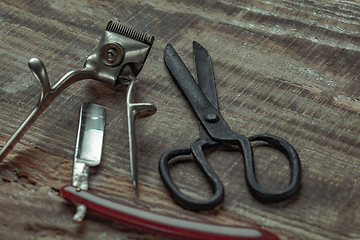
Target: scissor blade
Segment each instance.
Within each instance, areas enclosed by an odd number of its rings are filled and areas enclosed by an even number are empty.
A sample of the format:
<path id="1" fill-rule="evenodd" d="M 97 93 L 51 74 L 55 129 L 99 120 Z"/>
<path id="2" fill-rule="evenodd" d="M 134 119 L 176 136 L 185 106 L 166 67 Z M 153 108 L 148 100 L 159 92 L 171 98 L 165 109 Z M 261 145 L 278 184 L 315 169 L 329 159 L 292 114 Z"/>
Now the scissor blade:
<path id="1" fill-rule="evenodd" d="M 218 99 L 216 89 L 214 76 L 212 64 L 210 55 L 208 51 L 200 44 L 194 40 L 193 44 L 193 48 L 195 64 L 197 77 L 199 86 L 212 105 L 218 110 L 219 108 L 218 103 Z"/>
<path id="2" fill-rule="evenodd" d="M 175 81 L 185 97 L 186 97 L 202 124 L 205 128 L 210 136 L 213 138 L 223 139 L 234 133 L 233 132 L 222 117 L 218 110 L 211 104 L 192 76 L 189 71 L 176 52 L 172 46 L 169 44 L 165 47 L 164 58 L 165 63 L 173 77 Z"/>
<path id="3" fill-rule="evenodd" d="M 190 103 L 196 113 L 199 108 L 203 108 L 203 106 L 211 105 L 207 98 L 202 91 L 185 65 L 177 53 L 174 49 L 171 44 L 168 44 L 165 49 L 164 55 L 164 59 L 165 63 L 173 77 L 178 86 Z"/>

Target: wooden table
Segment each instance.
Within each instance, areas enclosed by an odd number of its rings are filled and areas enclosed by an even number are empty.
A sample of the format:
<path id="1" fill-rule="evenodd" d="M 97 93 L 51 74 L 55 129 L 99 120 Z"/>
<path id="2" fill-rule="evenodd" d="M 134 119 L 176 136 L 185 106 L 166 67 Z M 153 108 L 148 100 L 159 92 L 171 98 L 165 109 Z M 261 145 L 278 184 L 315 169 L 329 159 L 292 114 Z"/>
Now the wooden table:
<path id="1" fill-rule="evenodd" d="M 81 0 L 53 1 L 3 0 L 0 4 L 0 80 L 1 113 L 0 118 L 0 143 L 2 147 L 37 103 L 40 89 L 26 64 L 30 58 L 37 57 L 44 61 L 52 85 L 68 71 L 82 67 L 84 60 L 97 45 L 109 20 L 117 20 L 130 27 L 155 37 L 155 42 L 138 80 L 136 102 L 151 102 L 157 105 L 158 111 L 154 116 L 137 121 L 137 132 L 139 148 L 139 188 L 137 196 L 133 190 L 130 175 L 125 101 L 126 87 L 117 91 L 111 87 L 95 81 L 87 80 L 76 83 L 63 92 L 38 119 L 0 165 L 0 239 L 169 239 L 124 226 L 91 214 L 80 224 L 72 223 L 75 208 L 59 196 L 59 188 L 70 183 L 80 105 L 84 102 L 100 104 L 107 108 L 105 142 L 101 166 L 91 169 L 90 188 L 92 192 L 119 202 L 156 213 L 204 222 L 264 228 L 276 234 L 282 239 L 360 239 L 360 128 L 359 124 L 360 114 L 360 2 L 346 1 L 286 1 L 164 0 L 87 1 Z M 163 51 L 169 41 L 180 54 L 188 68 L 194 73 L 192 45 L 194 39 L 207 48 L 212 56 L 221 112 L 233 130 L 247 136 L 257 133 L 267 133 L 283 137 L 297 149 L 302 163 L 302 188 L 298 195 L 289 201 L 273 204 L 263 204 L 255 200 L 247 189 L 244 177 L 242 155 L 237 149 L 223 147 L 209 154 L 208 159 L 225 185 L 225 199 L 221 207 L 211 211 L 193 212 L 185 210 L 174 203 L 161 181 L 158 170 L 158 161 L 163 152 L 176 146 L 188 146 L 198 135 L 198 120 L 172 79 L 163 62 Z M 287 185 L 289 177 L 289 165 L 284 155 L 267 147 L 255 147 L 255 156 L 257 176 L 261 184 L 268 189 L 279 189 Z M 183 192 L 195 198 L 202 199 L 211 196 L 211 189 L 197 165 L 186 159 L 183 164 L 175 164 L 172 168 L 172 175 Z"/>

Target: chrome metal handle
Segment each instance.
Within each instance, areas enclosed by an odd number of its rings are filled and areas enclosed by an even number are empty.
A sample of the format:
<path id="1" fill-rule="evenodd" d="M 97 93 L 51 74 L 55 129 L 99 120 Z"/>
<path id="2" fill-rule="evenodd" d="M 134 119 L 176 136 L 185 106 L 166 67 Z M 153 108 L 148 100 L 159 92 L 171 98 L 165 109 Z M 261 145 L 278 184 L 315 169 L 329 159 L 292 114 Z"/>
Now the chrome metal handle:
<path id="1" fill-rule="evenodd" d="M 52 88 L 50 86 L 45 67 L 41 60 L 36 58 L 32 58 L 29 62 L 29 67 L 35 77 L 40 83 L 41 91 L 40 96 L 38 102 L 35 107 L 32 111 L 16 131 L 10 138 L 1 150 L 0 153 L 0 163 L 19 141 L 29 128 L 41 114 L 61 92 L 65 89 L 70 85 L 80 80 L 85 79 L 96 79 L 94 72 L 90 71 L 86 68 L 72 71 L 65 74 Z"/>
<path id="2" fill-rule="evenodd" d="M 127 91 L 127 112 L 128 130 L 129 140 L 130 162 L 130 166 L 133 185 L 134 189 L 137 189 L 138 176 L 137 155 L 137 144 L 135 126 L 135 120 L 138 119 L 148 117 L 154 114 L 157 110 L 156 105 L 149 103 L 135 103 L 135 88 L 137 80 L 135 76 L 132 72 L 129 66 L 125 66 L 123 71 L 128 71 L 129 81 L 130 79 L 129 85 Z"/>

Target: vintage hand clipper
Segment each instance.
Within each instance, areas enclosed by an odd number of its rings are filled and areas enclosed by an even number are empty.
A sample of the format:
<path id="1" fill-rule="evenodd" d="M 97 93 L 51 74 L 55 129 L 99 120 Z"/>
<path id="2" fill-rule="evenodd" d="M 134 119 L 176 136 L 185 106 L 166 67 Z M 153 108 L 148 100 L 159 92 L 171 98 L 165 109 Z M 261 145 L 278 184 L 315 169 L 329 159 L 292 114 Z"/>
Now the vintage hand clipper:
<path id="1" fill-rule="evenodd" d="M 137 151 L 135 131 L 135 119 L 150 116 L 156 112 L 156 106 L 149 103 L 134 103 L 136 78 L 143 66 L 154 40 L 154 37 L 149 37 L 134 30 L 117 23 L 110 21 L 107 26 L 103 37 L 95 51 L 85 61 L 84 68 L 71 71 L 65 74 L 54 86 L 50 86 L 46 70 L 41 60 L 33 57 L 28 63 L 30 69 L 40 84 L 41 90 L 40 98 L 35 108 L 25 120 L 0 151 L 0 163 L 25 133 L 32 124 L 38 117 L 60 93 L 70 85 L 78 81 L 85 79 L 91 79 L 113 85 L 115 87 L 122 83 L 129 83 L 127 93 L 127 112 L 129 135 L 130 163 L 133 183 L 135 190 L 137 186 Z"/>

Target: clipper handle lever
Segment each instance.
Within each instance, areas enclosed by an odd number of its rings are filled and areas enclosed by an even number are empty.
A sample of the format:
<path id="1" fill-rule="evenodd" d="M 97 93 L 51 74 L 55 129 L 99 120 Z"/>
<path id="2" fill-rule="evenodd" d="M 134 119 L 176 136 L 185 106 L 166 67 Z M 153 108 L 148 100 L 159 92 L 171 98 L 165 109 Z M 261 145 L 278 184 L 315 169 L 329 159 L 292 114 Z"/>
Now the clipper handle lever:
<path id="1" fill-rule="evenodd" d="M 36 58 L 32 58 L 29 62 L 29 67 L 33 74 L 40 84 L 41 90 L 40 96 L 38 102 L 35 107 L 32 111 L 20 126 L 3 147 L 0 152 L 0 163 L 19 141 L 29 128 L 56 97 L 67 87 L 73 83 L 83 79 L 95 78 L 92 73 L 82 69 L 72 71 L 63 76 L 51 89 L 45 67 L 41 60 Z"/>
<path id="2" fill-rule="evenodd" d="M 125 66 L 123 70 L 128 71 L 129 81 L 129 85 L 127 91 L 127 112 L 128 130 L 129 140 L 130 162 L 130 167 L 132 180 L 134 189 L 137 190 L 138 180 L 138 175 L 137 154 L 137 144 L 135 126 L 135 120 L 138 119 L 148 117 L 154 114 L 157 110 L 156 105 L 149 103 L 135 103 L 135 88 L 137 80 L 135 76 L 132 72 L 129 66 Z"/>
<path id="3" fill-rule="evenodd" d="M 51 89 L 47 73 L 46 69 L 43 63 L 40 59 L 36 58 L 32 58 L 28 63 L 28 65 L 33 74 L 40 84 L 41 90 L 41 94 L 40 99 L 43 99 L 51 90 Z"/>

